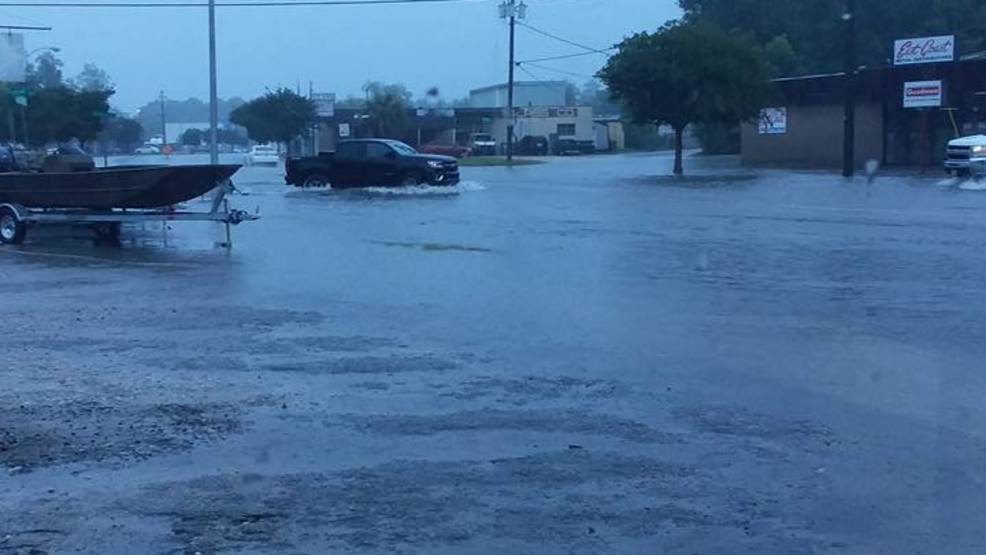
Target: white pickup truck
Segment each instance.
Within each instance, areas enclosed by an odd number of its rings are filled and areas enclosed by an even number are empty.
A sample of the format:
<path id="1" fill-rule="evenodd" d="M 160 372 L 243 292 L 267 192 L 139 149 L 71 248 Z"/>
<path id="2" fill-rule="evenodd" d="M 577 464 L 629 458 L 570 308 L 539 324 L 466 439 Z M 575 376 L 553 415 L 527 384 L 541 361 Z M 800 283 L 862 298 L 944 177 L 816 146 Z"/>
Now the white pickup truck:
<path id="1" fill-rule="evenodd" d="M 945 161 L 944 163 L 946 171 L 953 173 L 960 177 L 972 175 L 986 175 L 986 135 L 981 134 L 963 137 L 951 140 L 947 145 Z"/>

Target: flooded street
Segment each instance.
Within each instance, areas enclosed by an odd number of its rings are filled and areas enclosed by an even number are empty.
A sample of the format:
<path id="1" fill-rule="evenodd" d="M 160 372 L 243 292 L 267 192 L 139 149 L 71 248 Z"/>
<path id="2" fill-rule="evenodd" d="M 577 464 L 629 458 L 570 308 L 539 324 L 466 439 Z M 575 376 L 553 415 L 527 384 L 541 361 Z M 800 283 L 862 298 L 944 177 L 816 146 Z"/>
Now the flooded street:
<path id="1" fill-rule="evenodd" d="M 0 384 L 0 553 L 489 553 L 970 554 L 986 552 L 986 373 L 986 195 L 930 176 L 880 176 L 873 184 L 822 173 L 739 169 L 731 159 L 690 157 L 686 182 L 670 181 L 667 153 L 557 159 L 543 165 L 462 169 L 464 182 L 453 188 L 302 190 L 284 187 L 281 169 L 249 166 L 237 173 L 234 206 L 263 216 L 233 229 L 233 251 L 215 248 L 222 226 L 203 223 L 125 227 L 121 247 L 96 246 L 78 230 L 32 230 L 24 247 L 0 247 Z"/>

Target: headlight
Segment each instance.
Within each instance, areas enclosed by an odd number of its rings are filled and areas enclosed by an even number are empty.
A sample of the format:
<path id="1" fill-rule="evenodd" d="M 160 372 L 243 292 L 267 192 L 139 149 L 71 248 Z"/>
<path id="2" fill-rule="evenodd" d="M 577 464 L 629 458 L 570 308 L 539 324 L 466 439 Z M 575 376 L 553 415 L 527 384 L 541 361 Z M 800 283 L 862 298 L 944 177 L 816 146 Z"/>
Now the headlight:
<path id="1" fill-rule="evenodd" d="M 443 167 L 444 163 L 440 161 L 429 160 L 427 163 L 429 167 L 433 168 L 434 169 L 439 169 Z"/>
<path id="2" fill-rule="evenodd" d="M 976 154 L 986 154 L 986 145 L 978 145 L 972 147 L 972 152 Z"/>

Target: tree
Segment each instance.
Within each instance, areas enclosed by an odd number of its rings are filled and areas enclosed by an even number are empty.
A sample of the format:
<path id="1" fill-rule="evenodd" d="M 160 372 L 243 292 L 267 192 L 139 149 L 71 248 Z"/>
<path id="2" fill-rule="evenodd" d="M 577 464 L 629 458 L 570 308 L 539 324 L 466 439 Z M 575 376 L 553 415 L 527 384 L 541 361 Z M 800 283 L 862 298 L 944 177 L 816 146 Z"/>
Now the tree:
<path id="1" fill-rule="evenodd" d="M 373 122 L 376 136 L 383 137 L 399 138 L 403 136 L 409 124 L 408 112 L 411 107 L 410 101 L 413 95 L 403 85 L 395 84 L 388 85 L 377 82 L 368 82 L 363 88 L 367 96 L 365 107 Z"/>
<path id="2" fill-rule="evenodd" d="M 55 88 L 64 86 L 64 81 L 62 72 L 63 62 L 51 51 L 45 51 L 38 56 L 36 64 L 28 64 L 26 79 L 29 86 L 33 88 Z"/>
<path id="3" fill-rule="evenodd" d="M 274 91 L 269 91 L 263 96 L 248 102 L 233 110 L 230 117 L 232 122 L 247 129 L 248 135 L 252 140 L 263 143 L 272 142 L 289 143 L 304 131 L 306 125 L 315 118 L 316 112 L 314 104 L 309 100 L 286 88 L 281 88 Z"/>
<path id="4" fill-rule="evenodd" d="M 180 139 L 181 144 L 187 146 L 200 146 L 207 140 L 209 140 L 208 132 L 194 128 L 189 128 L 184 131 L 181 136 Z"/>
<path id="5" fill-rule="evenodd" d="M 97 138 L 110 118 L 108 100 L 114 91 L 78 91 L 68 86 L 41 88 L 31 94 L 27 116 L 30 132 L 30 141 L 33 146 L 41 146 L 54 142 L 63 142 L 75 138 L 84 143 Z"/>
<path id="6" fill-rule="evenodd" d="M 585 82 L 578 94 L 578 105 L 589 106 L 593 108 L 593 113 L 598 116 L 603 115 L 617 115 L 621 114 L 621 108 L 611 99 L 609 91 L 602 86 L 599 82 L 595 80 Z"/>
<path id="7" fill-rule="evenodd" d="M 217 130 L 217 142 L 221 144 L 225 144 L 239 146 L 244 146 L 248 144 L 248 137 L 238 129 L 227 129 L 221 128 Z M 209 139 L 207 134 L 203 138 L 204 142 Z"/>
<path id="8" fill-rule="evenodd" d="M 682 154 L 684 129 L 691 123 L 733 123 L 754 119 L 758 114 L 768 90 L 768 84 L 764 65 L 757 51 L 747 43 L 707 24 L 671 22 L 653 34 L 642 32 L 625 39 L 599 74 L 614 98 L 622 102 L 635 120 L 640 123 L 666 123 L 675 131 L 675 151 L 674 174 L 683 174 Z"/>
<path id="9" fill-rule="evenodd" d="M 140 123 L 133 119 L 115 114 L 111 114 L 106 121 L 103 129 L 99 136 L 99 140 L 103 145 L 103 150 L 107 151 L 113 148 L 128 152 L 133 150 L 142 143 L 144 131 Z"/>
<path id="10" fill-rule="evenodd" d="M 79 74 L 73 81 L 74 86 L 80 90 L 91 91 L 101 91 L 114 90 L 115 86 L 109 75 L 103 70 L 94 64 L 87 63 Z"/>

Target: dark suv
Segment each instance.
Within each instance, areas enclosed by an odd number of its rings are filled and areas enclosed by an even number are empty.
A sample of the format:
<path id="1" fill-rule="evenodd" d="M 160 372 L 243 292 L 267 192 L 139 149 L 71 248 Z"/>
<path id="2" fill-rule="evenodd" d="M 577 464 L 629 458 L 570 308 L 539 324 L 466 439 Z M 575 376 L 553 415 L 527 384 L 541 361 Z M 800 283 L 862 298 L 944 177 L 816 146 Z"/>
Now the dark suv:
<path id="1" fill-rule="evenodd" d="M 460 181 L 458 162 L 453 157 L 421 154 L 411 147 L 399 141 L 378 139 L 340 141 L 335 153 L 323 153 L 316 157 L 291 158 L 286 161 L 286 183 L 301 187 L 323 187 L 331 185 L 336 188 L 370 186 L 391 186 L 429 184 L 434 185 L 454 185 Z"/>

